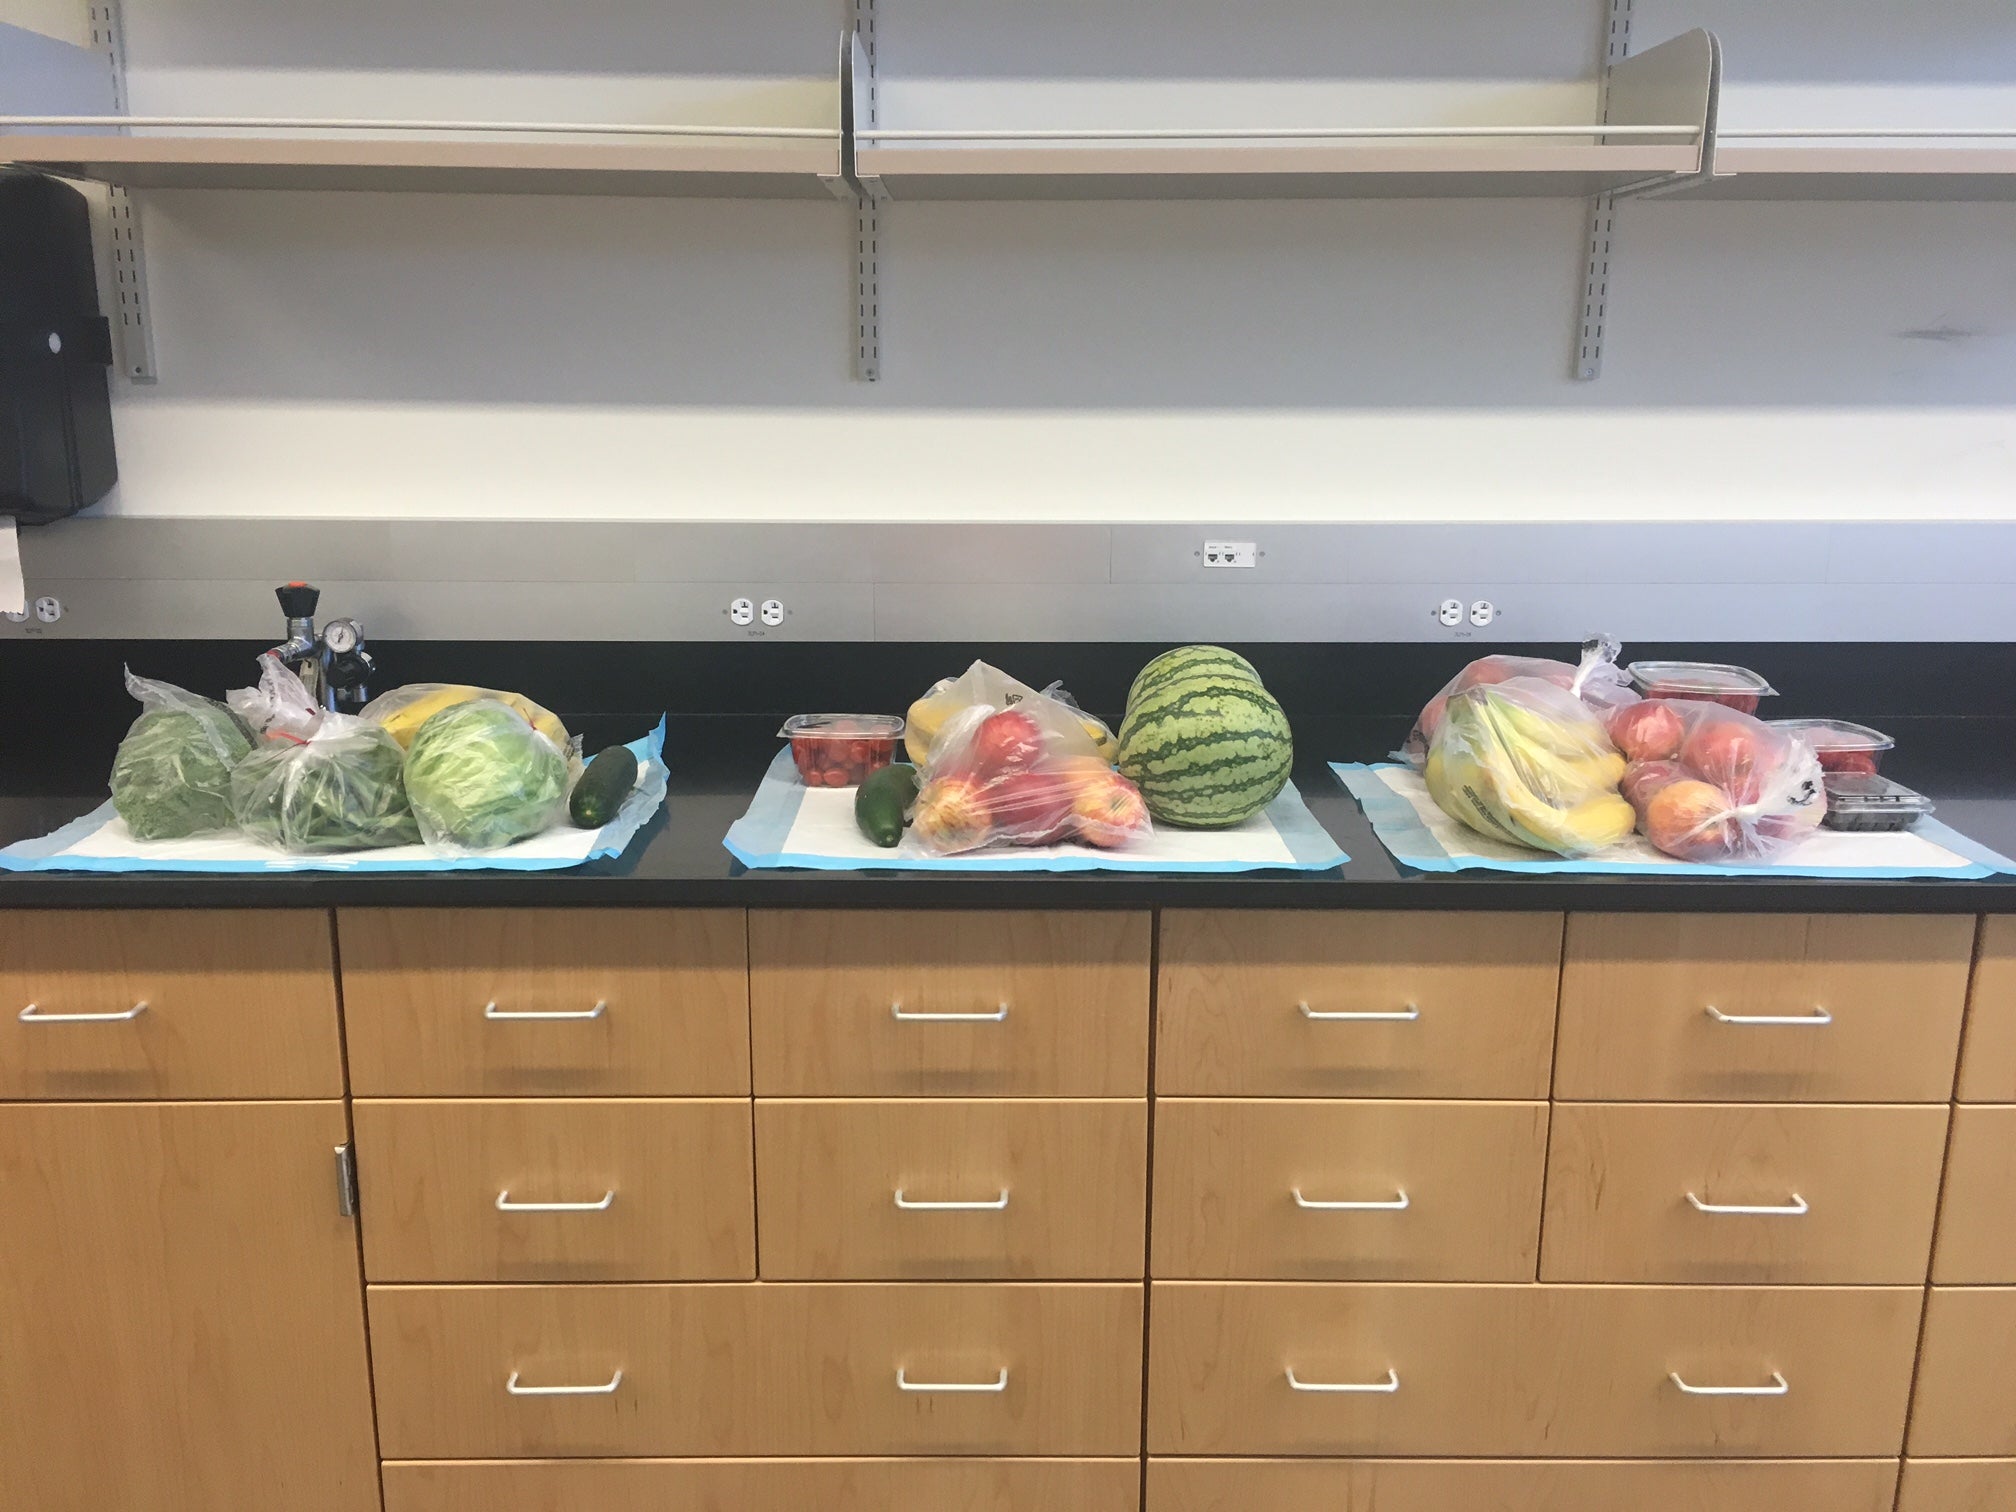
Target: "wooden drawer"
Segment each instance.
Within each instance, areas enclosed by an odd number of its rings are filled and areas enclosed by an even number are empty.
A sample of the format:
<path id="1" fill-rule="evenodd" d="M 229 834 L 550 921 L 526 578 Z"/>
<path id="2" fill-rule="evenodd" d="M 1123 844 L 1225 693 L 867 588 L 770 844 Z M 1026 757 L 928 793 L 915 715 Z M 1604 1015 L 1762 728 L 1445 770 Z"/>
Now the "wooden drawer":
<path id="1" fill-rule="evenodd" d="M 755 1110 L 762 1171 L 758 1190 L 765 1279 L 1139 1279 L 1143 1276 L 1147 1177 L 1147 1102 L 997 1099 L 947 1102 L 932 1100 L 761 1101 Z"/>
<path id="2" fill-rule="evenodd" d="M 2016 1107 L 1964 1106 L 1955 1108 L 1931 1279 L 1945 1285 L 2016 1284 Z"/>
<path id="3" fill-rule="evenodd" d="M 1137 1097 L 1146 1093 L 1150 923 L 1143 913 L 757 912 L 750 915 L 750 983 L 756 1091 L 762 1096 L 984 1096 Z"/>
<path id="4" fill-rule="evenodd" d="M 738 910 L 600 909 L 355 909 L 338 913 L 351 1076 L 356 1095 L 381 1097 L 555 1095 L 732 1096 L 749 1093 L 745 916 Z"/>
<path id="5" fill-rule="evenodd" d="M 1540 1278 L 1549 1282 L 1765 1282 L 1922 1285 L 1926 1279 L 1948 1119 L 1947 1107 L 1765 1105 L 1651 1106 L 1562 1103 L 1554 1109 Z"/>
<path id="6" fill-rule="evenodd" d="M 1942 1460 L 1912 1459 L 1904 1461 L 1901 1493 L 1896 1512 L 2006 1512 L 2016 1505 L 2016 1458 L 1980 1460 Z"/>
<path id="7" fill-rule="evenodd" d="M 753 1163 L 750 1106 L 746 1100 L 537 1100 L 508 1101 L 358 1102 L 354 1106 L 366 1272 L 372 1280 L 390 1282 L 468 1281 L 754 1279 Z"/>
<path id="8" fill-rule="evenodd" d="M 1991 915 L 1981 920 L 1957 1095 L 1962 1102 L 2016 1103 L 2016 915 Z"/>
<path id="9" fill-rule="evenodd" d="M 333 958 L 327 915 L 319 911 L 8 911 L 0 912 L 0 1100 L 278 1100 L 341 1097 L 344 1087 Z"/>
<path id="10" fill-rule="evenodd" d="M 1047 1512 L 1140 1512 L 1140 1465 L 1137 1459 L 1023 1461 L 949 1458 L 896 1460 L 646 1461 L 599 1460 L 467 1463 L 389 1463 L 384 1468 L 385 1512 L 734 1512 Z"/>
<path id="11" fill-rule="evenodd" d="M 1151 1315 L 1149 1447 L 1152 1453 L 1618 1457 L 1868 1457 L 1896 1455 L 1902 1442 L 1922 1289 L 1655 1288 L 1157 1282 Z M 1790 1390 L 1767 1398 L 1685 1394 L 1669 1372 L 1697 1388 L 1768 1389 L 1781 1374 Z"/>
<path id="12" fill-rule="evenodd" d="M 1142 1383 L 1142 1285 L 931 1284 L 370 1288 L 369 1303 L 382 1452 L 389 1458 L 995 1454 L 1032 1457 L 1139 1454 Z M 516 1372 L 523 1388 L 608 1386 L 594 1395 L 511 1395 L 506 1386 Z"/>
<path id="13" fill-rule="evenodd" d="M 1375 1512 L 1890 1512 L 1898 1478 L 1895 1460 L 1855 1461 L 1641 1462 L 1637 1463 L 1484 1461 L 1251 1461 L 1156 1459 L 1149 1463 L 1147 1512 L 1307 1512 L 1319 1508 Z M 434 1512 L 432 1505 L 411 1512 Z"/>
<path id="14" fill-rule="evenodd" d="M 1163 1095 L 1544 1098 L 1548 1095 L 1563 922 L 1559 914 L 1200 911 L 1173 910 L 1162 914 L 1157 1089 Z"/>
<path id="15" fill-rule="evenodd" d="M 1969 917 L 1818 915 L 1587 915 L 1569 919 L 1554 1095 L 1573 1100 L 1944 1102 L 1951 1096 L 1975 922 Z"/>
<path id="16" fill-rule="evenodd" d="M 1541 1103 L 1164 1100 L 1157 1107 L 1153 1274 L 1186 1279 L 1297 1279 L 1315 1277 L 1400 1280 L 1531 1281 L 1536 1271 L 1548 1111 Z"/>
<path id="17" fill-rule="evenodd" d="M 1956 1289 L 1936 1288 L 1929 1292 L 1909 1445 L 1911 1455 L 1931 1457 L 2016 1457 L 2016 1414 L 2009 1405 L 2016 1396 L 2016 1288 Z"/>

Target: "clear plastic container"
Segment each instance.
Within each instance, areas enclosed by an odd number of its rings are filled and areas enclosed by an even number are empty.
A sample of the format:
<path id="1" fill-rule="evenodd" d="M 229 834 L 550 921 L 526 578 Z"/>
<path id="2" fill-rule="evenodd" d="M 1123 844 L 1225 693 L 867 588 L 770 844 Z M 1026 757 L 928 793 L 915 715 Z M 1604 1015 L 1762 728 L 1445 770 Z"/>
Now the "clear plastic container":
<path id="1" fill-rule="evenodd" d="M 1721 704 L 1744 713 L 1755 714 L 1761 698 L 1776 695 L 1776 690 L 1763 677 L 1747 668 L 1726 664 L 1668 661 L 1643 661 L 1630 664 L 1626 669 L 1637 691 L 1647 698 L 1683 699 Z"/>
<path id="2" fill-rule="evenodd" d="M 1800 736 L 1815 750 L 1824 771 L 1873 775 L 1879 771 L 1882 753 L 1894 748 L 1895 739 L 1872 728 L 1831 718 L 1804 718 L 1770 721 L 1777 727 Z"/>
<path id="3" fill-rule="evenodd" d="M 1822 823 L 1830 829 L 1858 832 L 1889 832 L 1906 830 L 1934 811 L 1934 804 L 1920 793 L 1873 773 L 1829 773 L 1823 781 L 1829 806 Z"/>
<path id="4" fill-rule="evenodd" d="M 838 788 L 856 786 L 872 772 L 891 765 L 906 724 L 901 717 L 863 714 L 801 714 L 788 719 L 778 734 L 790 742 L 795 767 L 806 785 Z"/>

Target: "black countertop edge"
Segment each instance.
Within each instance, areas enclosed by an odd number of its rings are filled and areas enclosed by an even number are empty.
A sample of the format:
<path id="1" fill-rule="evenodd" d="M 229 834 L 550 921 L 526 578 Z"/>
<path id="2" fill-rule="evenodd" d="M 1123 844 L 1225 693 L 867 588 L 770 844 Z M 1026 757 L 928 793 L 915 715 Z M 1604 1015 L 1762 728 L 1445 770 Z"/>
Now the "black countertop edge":
<path id="1" fill-rule="evenodd" d="M 0 908 L 217 908 L 395 906 L 1076 909 L 1220 908 L 1632 912 L 2016 913 L 2016 876 L 1964 881 L 1788 878 L 1669 878 L 1413 872 L 1395 864 L 1326 762 L 1379 759 L 1405 729 L 1391 720 L 1343 721 L 1302 733 L 1296 781 L 1312 812 L 1352 858 L 1339 871 L 1194 875 L 747 871 L 721 845 L 778 746 L 774 721 L 713 717 L 676 721 L 667 741 L 670 799 L 622 856 L 551 872 L 197 874 L 0 873 Z M 1952 827 L 2003 854 L 2016 855 L 2015 719 L 1893 721 L 1900 743 L 1891 763 L 1895 776 L 1933 796 Z M 101 802 L 101 794 L 0 797 L 0 845 L 45 833 Z"/>

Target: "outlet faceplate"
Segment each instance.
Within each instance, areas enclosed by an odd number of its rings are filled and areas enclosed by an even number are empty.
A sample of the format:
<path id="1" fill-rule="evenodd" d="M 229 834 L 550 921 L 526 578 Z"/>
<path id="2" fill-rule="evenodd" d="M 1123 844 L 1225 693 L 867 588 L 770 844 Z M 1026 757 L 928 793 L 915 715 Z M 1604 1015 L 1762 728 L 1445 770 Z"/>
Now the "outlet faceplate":
<path id="1" fill-rule="evenodd" d="M 739 597 L 730 602 L 727 612 L 732 624 L 739 627 L 745 627 L 754 623 L 756 611 L 753 601 L 745 597 Z"/>

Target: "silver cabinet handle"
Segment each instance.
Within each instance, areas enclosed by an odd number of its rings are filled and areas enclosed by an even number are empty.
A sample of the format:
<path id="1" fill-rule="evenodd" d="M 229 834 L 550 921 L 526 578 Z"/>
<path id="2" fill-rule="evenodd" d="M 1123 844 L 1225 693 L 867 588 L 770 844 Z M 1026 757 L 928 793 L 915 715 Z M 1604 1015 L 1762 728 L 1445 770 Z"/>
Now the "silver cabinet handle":
<path id="1" fill-rule="evenodd" d="M 568 1397 L 613 1395 L 622 1383 L 624 1372 L 619 1368 L 606 1384 L 588 1385 L 526 1386 L 520 1384 L 520 1372 L 513 1370 L 506 1383 L 506 1390 L 510 1395 L 522 1397 Z"/>
<path id="2" fill-rule="evenodd" d="M 1288 1385 L 1296 1392 L 1334 1394 L 1394 1394 L 1401 1388 L 1397 1370 L 1390 1367 L 1383 1381 L 1369 1383 L 1347 1382 L 1314 1382 L 1301 1380 L 1290 1366 L 1285 1372 Z"/>
<path id="3" fill-rule="evenodd" d="M 602 1017 L 607 1009 L 607 1001 L 598 1001 L 590 1008 L 582 1010 L 545 1011 L 523 1010 L 503 1010 L 493 1001 L 486 1004 L 484 1014 L 485 1020 L 528 1022 L 592 1021 Z"/>
<path id="4" fill-rule="evenodd" d="M 610 1209 L 617 1194 L 613 1189 L 607 1191 L 599 1200 L 584 1202 L 528 1202 L 512 1200 L 508 1189 L 498 1193 L 495 1205 L 498 1212 L 545 1213 L 573 1213 L 602 1212 Z"/>
<path id="5" fill-rule="evenodd" d="M 52 1013 L 39 1011 L 37 1004 L 31 1003 L 22 1009 L 18 1016 L 21 1023 L 59 1024 L 131 1022 L 139 1017 L 150 1008 L 147 1000 L 141 1000 L 127 1010 L 107 1013 Z"/>
<path id="6" fill-rule="evenodd" d="M 1690 1396 L 1713 1397 L 1781 1397 L 1790 1393 L 1789 1383 L 1783 1375 L 1774 1371 L 1771 1376 L 1772 1384 L 1764 1386 L 1698 1386 L 1690 1384 L 1676 1372 L 1669 1372 L 1669 1378 L 1680 1391 Z"/>
<path id="7" fill-rule="evenodd" d="M 894 1194 L 894 1206 L 903 1211 L 1003 1211 L 1009 1206 L 1010 1190 L 1004 1187 L 999 1190 L 998 1196 L 992 1199 L 957 1201 L 929 1201 L 909 1198 L 905 1189 L 899 1187 Z"/>
<path id="8" fill-rule="evenodd" d="M 1688 1202 L 1697 1212 L 1712 1215 L 1769 1216 L 1802 1216 L 1810 1211 L 1809 1204 L 1799 1193 L 1792 1193 L 1790 1203 L 1775 1205 L 1714 1204 L 1703 1200 L 1695 1193 L 1690 1191 L 1685 1194 Z"/>
<path id="9" fill-rule="evenodd" d="M 961 1012 L 925 1012 L 905 1010 L 900 1003 L 891 1003 L 892 1018 L 900 1022 L 981 1023 L 996 1023 L 1005 1021 L 1009 1013 L 1009 1004 L 1003 1001 L 995 1011 Z"/>
<path id="10" fill-rule="evenodd" d="M 1394 1199 L 1367 1201 L 1340 1201 L 1309 1199 L 1299 1187 L 1290 1190 L 1297 1208 L 1314 1211 L 1406 1211 L 1412 1203 L 1409 1194 L 1403 1189 L 1398 1191 Z"/>
<path id="11" fill-rule="evenodd" d="M 996 1379 L 990 1382 L 966 1382 L 936 1383 L 911 1381 L 904 1368 L 899 1367 L 896 1373 L 896 1383 L 899 1390 L 907 1393 L 956 1394 L 998 1394 L 1006 1391 L 1009 1380 L 1009 1369 L 1002 1366 Z"/>
<path id="12" fill-rule="evenodd" d="M 1832 1015 L 1825 1007 L 1817 1007 L 1812 1014 L 1792 1015 L 1746 1015 L 1728 1014 L 1710 1003 L 1705 1009 L 1707 1016 L 1719 1023 L 1741 1026 L 1820 1027 L 1832 1024 Z"/>
<path id="13" fill-rule="evenodd" d="M 1311 1022 L 1413 1022 L 1419 1019 L 1420 1011 L 1417 1005 L 1409 1004 L 1402 1009 L 1387 1011 L 1332 1011 L 1316 1010 L 1306 1001 L 1296 1005 L 1302 1016 Z"/>

